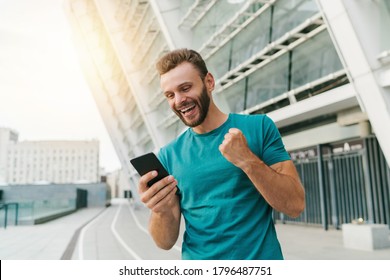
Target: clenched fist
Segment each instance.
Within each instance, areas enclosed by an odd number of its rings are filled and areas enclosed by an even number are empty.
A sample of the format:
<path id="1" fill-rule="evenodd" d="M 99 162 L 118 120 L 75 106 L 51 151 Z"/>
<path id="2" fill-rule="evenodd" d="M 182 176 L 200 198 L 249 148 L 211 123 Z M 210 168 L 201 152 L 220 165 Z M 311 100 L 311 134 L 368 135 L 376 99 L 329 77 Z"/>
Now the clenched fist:
<path id="1" fill-rule="evenodd" d="M 244 163 L 254 155 L 248 146 L 246 138 L 240 130 L 236 128 L 231 128 L 225 135 L 224 139 L 222 143 L 219 147 L 219 149 L 223 156 L 230 162 L 241 169 Z"/>

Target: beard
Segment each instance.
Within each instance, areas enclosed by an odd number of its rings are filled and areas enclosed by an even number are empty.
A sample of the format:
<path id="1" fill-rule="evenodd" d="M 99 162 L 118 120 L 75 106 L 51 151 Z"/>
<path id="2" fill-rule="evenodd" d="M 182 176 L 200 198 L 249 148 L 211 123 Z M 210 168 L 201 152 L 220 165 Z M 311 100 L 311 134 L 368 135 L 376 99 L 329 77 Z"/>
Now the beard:
<path id="1" fill-rule="evenodd" d="M 210 102 L 210 98 L 208 95 L 205 85 L 203 85 L 203 88 L 200 96 L 198 100 L 193 100 L 190 102 L 186 102 L 182 104 L 181 103 L 181 107 L 185 106 L 191 103 L 195 104 L 195 105 L 199 110 L 199 114 L 198 118 L 193 120 L 187 121 L 180 111 L 176 109 L 174 109 L 174 111 L 185 125 L 189 127 L 195 127 L 201 124 L 202 124 L 206 117 L 209 109 Z"/>

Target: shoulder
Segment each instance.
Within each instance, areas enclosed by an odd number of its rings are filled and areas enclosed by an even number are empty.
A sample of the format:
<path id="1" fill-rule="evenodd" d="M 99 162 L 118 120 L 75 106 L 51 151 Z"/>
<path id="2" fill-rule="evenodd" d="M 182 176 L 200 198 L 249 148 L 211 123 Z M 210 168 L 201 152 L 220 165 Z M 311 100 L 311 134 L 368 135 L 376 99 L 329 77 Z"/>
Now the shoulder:
<path id="1" fill-rule="evenodd" d="M 272 121 L 267 115 L 263 114 L 255 114 L 251 115 L 245 114 L 232 113 L 230 114 L 232 119 L 240 121 L 255 121 L 270 120 Z"/>
<path id="2" fill-rule="evenodd" d="M 168 150 L 173 148 L 179 145 L 180 145 L 186 141 L 191 134 L 190 129 L 190 127 L 183 132 L 177 136 L 177 137 L 166 144 L 160 149 L 163 149 Z"/>
<path id="3" fill-rule="evenodd" d="M 248 125 L 253 127 L 262 128 L 267 128 L 275 125 L 273 121 L 266 115 L 265 114 L 247 115 L 233 113 L 231 116 L 232 121 L 239 126 L 243 125 L 248 126 Z"/>
<path id="4" fill-rule="evenodd" d="M 171 152 L 175 150 L 179 147 L 186 143 L 191 134 L 188 128 L 186 130 L 174 139 L 162 147 L 160 149 L 158 154 L 160 158 L 161 156 L 166 157 L 171 153 Z"/>
<path id="5" fill-rule="evenodd" d="M 177 162 L 177 158 L 181 156 L 180 155 L 181 151 L 185 150 L 185 145 L 189 142 L 187 138 L 191 137 L 191 133 L 188 128 L 187 130 L 186 130 L 174 139 L 159 149 L 157 156 L 169 173 L 173 174 L 173 167 Z"/>

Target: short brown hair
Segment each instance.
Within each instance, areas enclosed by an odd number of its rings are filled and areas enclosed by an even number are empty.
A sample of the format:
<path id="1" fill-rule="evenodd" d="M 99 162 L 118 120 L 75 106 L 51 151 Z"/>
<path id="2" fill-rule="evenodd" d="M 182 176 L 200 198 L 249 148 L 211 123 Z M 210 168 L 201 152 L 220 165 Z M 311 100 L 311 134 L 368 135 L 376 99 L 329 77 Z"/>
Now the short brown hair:
<path id="1" fill-rule="evenodd" d="M 183 48 L 181 49 L 174 50 L 166 54 L 160 58 L 156 65 L 157 70 L 161 76 L 162 75 L 168 72 L 176 67 L 180 64 L 184 62 L 188 62 L 192 64 L 199 72 L 200 76 L 203 81 L 208 72 L 205 62 L 199 53 L 195 51 L 190 49 Z"/>

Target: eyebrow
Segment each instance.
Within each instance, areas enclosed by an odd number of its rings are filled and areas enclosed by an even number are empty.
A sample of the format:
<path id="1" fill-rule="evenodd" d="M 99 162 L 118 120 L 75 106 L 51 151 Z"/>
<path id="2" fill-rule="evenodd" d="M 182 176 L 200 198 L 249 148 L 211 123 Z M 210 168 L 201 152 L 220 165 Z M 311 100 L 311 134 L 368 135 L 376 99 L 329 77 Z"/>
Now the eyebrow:
<path id="1" fill-rule="evenodd" d="M 179 84 L 180 85 L 175 86 L 175 88 L 179 88 L 184 86 L 188 84 L 192 84 L 191 85 L 194 83 L 190 81 L 186 81 Z M 164 91 L 163 93 L 164 95 L 173 91 L 169 90 L 168 91 Z"/>

